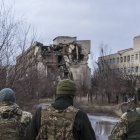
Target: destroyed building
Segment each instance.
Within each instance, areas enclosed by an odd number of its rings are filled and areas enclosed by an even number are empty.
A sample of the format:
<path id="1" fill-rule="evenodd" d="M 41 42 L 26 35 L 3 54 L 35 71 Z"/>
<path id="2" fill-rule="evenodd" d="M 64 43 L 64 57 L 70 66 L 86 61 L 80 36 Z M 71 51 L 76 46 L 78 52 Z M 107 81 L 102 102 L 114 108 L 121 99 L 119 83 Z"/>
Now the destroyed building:
<path id="1" fill-rule="evenodd" d="M 79 40 L 75 37 L 62 36 L 58 36 L 53 40 L 53 44 L 48 46 L 41 44 L 43 43 L 36 42 L 29 48 L 23 53 L 17 57 L 16 62 L 16 64 L 17 72 L 20 73 L 21 77 L 24 75 L 27 75 L 29 70 L 32 69 L 36 69 L 38 72 L 40 76 L 50 76 L 53 80 L 57 80 L 61 79 L 68 78 L 75 80 L 78 85 L 86 85 L 89 89 L 90 87 L 90 70 L 88 66 L 88 56 L 90 52 L 90 40 Z"/>

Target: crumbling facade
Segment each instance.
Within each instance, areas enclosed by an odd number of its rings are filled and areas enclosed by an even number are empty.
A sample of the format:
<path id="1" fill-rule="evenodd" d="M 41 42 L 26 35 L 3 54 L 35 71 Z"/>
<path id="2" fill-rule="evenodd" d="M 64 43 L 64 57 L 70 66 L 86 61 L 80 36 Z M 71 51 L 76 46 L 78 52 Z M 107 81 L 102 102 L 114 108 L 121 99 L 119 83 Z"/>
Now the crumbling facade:
<path id="1" fill-rule="evenodd" d="M 16 66 L 18 73 L 21 73 L 21 78 L 23 74 L 24 75 L 28 75 L 28 71 L 31 69 L 36 69 L 38 72 L 40 76 L 49 76 L 55 81 L 60 79 L 69 78 L 75 80 L 77 84 L 81 86 L 83 85 L 89 88 L 90 88 L 90 78 L 91 78 L 90 74 L 90 70 L 87 63 L 88 59 L 88 56 L 90 52 L 90 40 L 79 40 L 78 41 L 76 37 L 60 36 L 58 37 L 57 37 L 53 40 L 53 44 L 48 46 L 41 44 L 43 43 L 36 42 L 22 54 L 18 56 L 16 62 Z"/>

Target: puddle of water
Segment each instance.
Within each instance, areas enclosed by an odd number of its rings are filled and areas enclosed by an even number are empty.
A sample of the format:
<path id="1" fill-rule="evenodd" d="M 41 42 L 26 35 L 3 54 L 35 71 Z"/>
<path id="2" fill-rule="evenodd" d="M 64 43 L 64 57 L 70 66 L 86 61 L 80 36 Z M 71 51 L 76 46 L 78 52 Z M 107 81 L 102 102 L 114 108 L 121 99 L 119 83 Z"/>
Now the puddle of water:
<path id="1" fill-rule="evenodd" d="M 89 119 L 90 119 L 91 123 L 96 135 L 97 140 L 108 140 L 108 136 L 109 136 L 115 124 L 117 123 L 118 119 L 118 118 L 106 116 L 100 116 L 88 115 Z"/>

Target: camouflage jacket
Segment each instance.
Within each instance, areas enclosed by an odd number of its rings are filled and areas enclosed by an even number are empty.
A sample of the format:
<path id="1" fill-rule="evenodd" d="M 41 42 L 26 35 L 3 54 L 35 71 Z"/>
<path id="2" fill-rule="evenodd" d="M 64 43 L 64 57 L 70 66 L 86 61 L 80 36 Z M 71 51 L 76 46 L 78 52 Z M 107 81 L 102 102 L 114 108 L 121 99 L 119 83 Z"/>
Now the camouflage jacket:
<path id="1" fill-rule="evenodd" d="M 125 135 L 127 132 L 128 124 L 127 117 L 127 113 L 124 113 L 119 121 L 115 126 L 112 131 L 110 137 L 109 135 L 109 140 L 123 140 L 123 137 L 125 137 Z"/>
<path id="2" fill-rule="evenodd" d="M 25 132 L 26 132 L 25 130 L 27 126 L 31 120 L 32 116 L 31 113 L 24 111 L 21 110 L 17 104 L 8 102 L 9 103 L 5 102 L 1 102 L 3 103 L 0 103 L 0 120 L 2 120 L 4 116 L 10 115 L 8 116 L 10 117 L 11 115 L 13 119 L 14 117 L 17 121 L 18 119 L 19 125 L 20 126 L 18 132 L 19 130 L 19 134 L 20 140 L 24 140 L 25 138 L 25 134 L 26 136 Z"/>
<path id="3" fill-rule="evenodd" d="M 41 127 L 39 133 L 37 137 L 37 140 L 47 140 L 45 139 L 52 140 L 60 139 L 67 140 L 73 140 L 73 126 L 75 119 L 75 117 L 78 111 L 78 109 L 72 106 L 69 106 L 67 109 L 63 110 L 58 110 L 56 109 L 52 106 L 44 106 L 46 105 L 42 106 L 41 117 Z"/>
<path id="4" fill-rule="evenodd" d="M 127 112 L 125 113 L 121 116 L 121 117 L 119 121 L 115 126 L 112 131 L 110 137 L 109 135 L 109 140 L 126 140 L 126 138 L 128 130 L 128 112 Z M 138 108 L 136 109 L 138 113 L 140 113 L 140 109 L 138 112 Z"/>
<path id="5" fill-rule="evenodd" d="M 96 140 L 95 134 L 88 117 L 87 114 L 80 110 L 79 110 L 76 115 L 75 118 L 73 129 L 73 134 L 74 140 Z M 43 107 L 39 106 L 36 111 L 32 119 L 31 123 L 29 127 L 29 130 L 27 132 L 27 140 L 36 140 L 36 138 L 40 130 L 41 126 L 41 116 L 42 108 Z M 57 98 L 53 104 L 52 104 L 55 109 L 60 110 L 64 110 L 70 106 L 73 105 L 73 100 L 71 98 L 67 97 L 61 97 Z"/>

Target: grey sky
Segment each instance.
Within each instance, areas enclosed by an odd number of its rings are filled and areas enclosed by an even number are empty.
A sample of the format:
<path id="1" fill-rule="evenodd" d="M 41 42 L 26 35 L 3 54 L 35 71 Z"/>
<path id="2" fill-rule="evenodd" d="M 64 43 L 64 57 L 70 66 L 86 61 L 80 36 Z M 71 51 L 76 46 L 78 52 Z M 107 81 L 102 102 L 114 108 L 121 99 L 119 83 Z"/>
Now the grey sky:
<path id="1" fill-rule="evenodd" d="M 93 53 L 95 59 L 99 54 L 99 47 L 101 43 L 107 44 L 112 53 L 125 48 L 133 47 L 133 37 L 140 34 L 140 0 L 27 0 L 29 1 L 24 0 L 6 0 L 9 4 L 9 2 L 13 3 L 15 1 L 15 10 L 18 17 L 22 16 L 38 30 L 41 42 L 45 44 L 51 44 L 54 37 L 61 35 L 76 36 L 80 39 L 84 39 L 91 40 L 92 44 L 91 50 Z"/>

